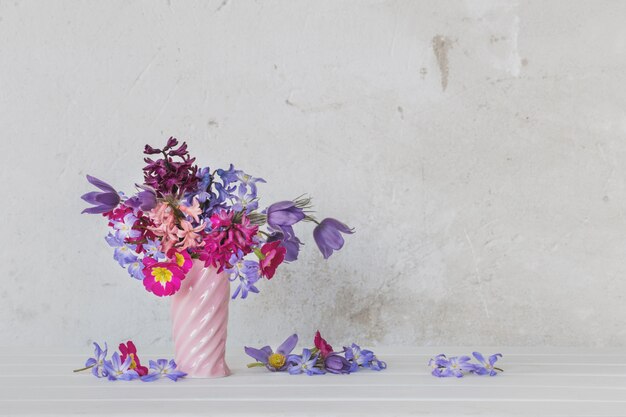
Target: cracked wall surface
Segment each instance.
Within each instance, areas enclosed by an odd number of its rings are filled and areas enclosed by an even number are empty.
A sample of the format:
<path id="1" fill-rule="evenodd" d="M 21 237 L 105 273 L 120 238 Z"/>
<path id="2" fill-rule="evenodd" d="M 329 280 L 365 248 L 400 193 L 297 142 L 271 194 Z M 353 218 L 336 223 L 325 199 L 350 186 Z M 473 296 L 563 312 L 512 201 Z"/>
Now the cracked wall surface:
<path id="1" fill-rule="evenodd" d="M 96 216 L 79 215 L 85 204 L 78 197 L 91 189 L 83 178 L 88 172 L 129 193 L 141 178 L 143 144 L 157 145 L 173 135 L 185 140 L 199 161 L 214 168 L 233 164 L 268 181 L 260 186 L 261 205 L 310 192 L 320 216 L 337 217 L 356 229 L 343 250 L 325 262 L 317 251 L 308 225 L 296 228 L 305 245 L 300 261 L 282 268 L 257 296 L 231 302 L 230 347 L 279 342 L 294 331 L 306 338 L 319 328 L 336 346 L 356 341 L 366 345 L 519 345 L 626 346 L 626 163 L 626 27 L 626 3 L 610 1 L 312 1 L 308 2 L 223 0 L 191 2 L 171 1 L 44 2 L 0 1 L 0 108 L 3 152 L 0 157 L 3 226 L 0 346 L 86 347 L 91 340 L 135 340 L 138 345 L 171 350 L 169 302 L 149 295 L 117 265 L 105 240 L 106 224 Z"/>

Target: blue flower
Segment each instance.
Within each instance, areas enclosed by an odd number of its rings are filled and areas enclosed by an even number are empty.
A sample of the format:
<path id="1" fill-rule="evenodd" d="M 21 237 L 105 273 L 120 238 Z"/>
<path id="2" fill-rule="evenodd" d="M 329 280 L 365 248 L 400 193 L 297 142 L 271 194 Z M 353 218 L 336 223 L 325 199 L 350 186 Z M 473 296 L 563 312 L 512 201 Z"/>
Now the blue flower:
<path id="1" fill-rule="evenodd" d="M 137 253 L 135 252 L 136 248 L 136 245 L 133 245 L 124 243 L 120 246 L 114 249 L 114 258 L 121 266 L 125 268 L 126 266 L 135 262 L 138 260 Z"/>
<path id="2" fill-rule="evenodd" d="M 378 371 L 381 370 L 386 369 L 387 366 L 385 362 L 378 360 L 375 355 L 372 351 L 359 348 L 361 347 L 354 343 L 349 347 L 344 347 L 345 355 L 346 359 L 352 362 L 352 371 L 354 371 L 360 366 L 374 370 Z"/>
<path id="3" fill-rule="evenodd" d="M 108 347 L 105 341 L 105 349 L 103 351 L 98 344 L 94 342 L 93 344 L 95 348 L 94 353 L 94 357 L 86 360 L 85 367 L 87 368 L 91 367 L 91 371 L 93 375 L 99 378 L 108 376 L 108 373 L 105 368 L 104 365 L 106 359 Z"/>
<path id="4" fill-rule="evenodd" d="M 128 238 L 133 239 L 137 238 L 141 236 L 141 232 L 138 230 L 132 228 L 137 220 L 133 213 L 129 213 L 124 216 L 123 221 L 117 222 L 113 222 L 113 227 L 116 231 L 116 236 L 121 239 L 125 239 Z"/>
<path id="5" fill-rule="evenodd" d="M 256 194 L 252 193 L 248 194 L 246 187 L 239 186 L 238 196 L 232 196 L 232 198 L 235 203 L 232 207 L 233 210 L 238 212 L 245 210 L 247 214 L 257 209 L 258 209 L 258 200 Z"/>
<path id="6" fill-rule="evenodd" d="M 462 356 L 458 357 L 451 357 L 447 359 L 439 357 L 439 368 L 433 369 L 432 374 L 437 377 L 449 377 L 454 376 L 458 378 L 463 377 L 464 372 L 473 372 L 476 370 L 476 366 L 470 362 L 471 358 L 468 356 Z"/>
<path id="7" fill-rule="evenodd" d="M 180 378 L 186 377 L 184 376 L 188 375 L 184 372 L 175 369 L 177 366 L 174 360 L 170 360 L 162 359 L 158 359 L 156 362 L 151 360 L 149 362 L 150 369 L 154 370 L 156 372 L 152 372 L 145 376 L 141 378 L 142 381 L 147 382 L 151 382 L 161 378 L 162 377 L 166 377 L 176 382 Z"/>
<path id="8" fill-rule="evenodd" d="M 482 354 L 478 352 L 473 352 L 473 356 L 482 364 L 480 365 L 475 365 L 474 372 L 479 375 L 484 375 L 488 374 L 491 376 L 497 375 L 498 371 L 502 371 L 502 370 L 493 366 L 497 362 L 498 358 L 502 357 L 502 354 L 498 353 L 492 355 L 486 360 Z"/>
<path id="9" fill-rule="evenodd" d="M 226 268 L 224 271 L 230 274 L 229 280 L 231 281 L 240 280 L 239 286 L 233 291 L 232 299 L 235 299 L 241 292 L 241 298 L 245 299 L 250 291 L 258 294 L 259 290 L 253 285 L 260 279 L 260 271 L 259 262 L 243 259 L 243 253 L 240 249 L 237 254 L 232 255 L 229 261 L 231 268 Z"/>
<path id="10" fill-rule="evenodd" d="M 162 252 L 160 250 L 160 244 L 158 244 L 155 240 L 151 240 L 149 238 L 145 244 L 143 244 L 143 248 L 145 251 L 146 255 L 151 257 L 157 260 L 164 259 L 166 258 L 166 255 Z"/>
<path id="11" fill-rule="evenodd" d="M 317 361 L 319 354 L 312 356 L 311 351 L 305 348 L 302 353 L 302 355 L 289 355 L 288 361 L 290 364 L 288 371 L 291 375 L 305 373 L 309 376 L 319 374 L 324 374 L 325 372 L 321 369 L 316 366 Z"/>
<path id="12" fill-rule="evenodd" d="M 122 364 L 120 358 L 118 351 L 112 355 L 111 361 L 105 361 L 104 366 L 108 374 L 108 380 L 132 380 L 138 378 L 139 376 L 135 370 L 129 369 L 132 359 L 130 354 Z"/>
<path id="13" fill-rule="evenodd" d="M 130 275 L 134 278 L 138 280 L 143 280 L 144 278 L 143 270 L 144 266 L 142 262 L 138 259 L 133 262 L 129 264 L 128 265 L 128 271 Z"/>

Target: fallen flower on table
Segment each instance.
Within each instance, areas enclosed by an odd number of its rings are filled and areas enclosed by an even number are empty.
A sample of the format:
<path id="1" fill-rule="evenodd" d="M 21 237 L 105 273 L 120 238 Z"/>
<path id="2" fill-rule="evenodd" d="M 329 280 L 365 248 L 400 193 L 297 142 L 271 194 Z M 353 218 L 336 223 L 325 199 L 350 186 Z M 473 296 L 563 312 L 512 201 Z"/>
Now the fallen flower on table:
<path id="1" fill-rule="evenodd" d="M 479 375 L 487 375 L 494 376 L 503 371 L 503 369 L 494 366 L 498 359 L 503 355 L 499 353 L 492 355 L 487 359 L 479 352 L 473 352 L 473 356 L 480 364 L 472 363 L 470 356 L 448 357 L 444 354 L 440 354 L 434 357 L 429 360 L 429 365 L 432 369 L 432 375 L 438 377 L 455 377 L 460 378 L 469 373 L 473 373 Z"/>
<path id="2" fill-rule="evenodd" d="M 112 381 L 117 380 L 124 380 L 128 381 L 136 379 L 140 379 L 145 382 L 150 382 L 159 379 L 163 376 L 175 381 L 186 376 L 187 374 L 176 369 L 176 364 L 174 360 L 159 359 L 156 361 L 149 360 L 150 368 L 153 372 L 149 372 L 148 368 L 141 365 L 135 345 L 132 341 L 119 344 L 120 353 L 116 352 L 112 354 L 111 360 L 106 359 L 108 349 L 106 342 L 104 345 L 106 349 L 102 350 L 98 343 L 94 343 L 94 358 L 88 358 L 84 368 L 74 370 L 74 372 L 79 372 L 91 369 L 93 375 L 99 378 L 105 377 Z"/>
<path id="3" fill-rule="evenodd" d="M 258 348 L 244 347 L 245 352 L 258 362 L 248 364 L 248 368 L 265 366 L 269 370 L 275 372 L 288 371 L 289 375 L 306 373 L 308 376 L 328 373 L 339 374 L 348 374 L 356 371 L 360 368 L 366 368 L 377 371 L 383 370 L 387 367 L 386 363 L 377 359 L 373 351 L 362 349 L 354 343 L 349 347 L 344 347 L 342 351 L 333 352 L 330 344 L 321 337 L 319 330 L 314 337 L 314 349 L 303 349 L 302 355 L 290 354 L 298 342 L 298 336 L 295 334 L 286 339 L 274 353 L 269 346 Z"/>

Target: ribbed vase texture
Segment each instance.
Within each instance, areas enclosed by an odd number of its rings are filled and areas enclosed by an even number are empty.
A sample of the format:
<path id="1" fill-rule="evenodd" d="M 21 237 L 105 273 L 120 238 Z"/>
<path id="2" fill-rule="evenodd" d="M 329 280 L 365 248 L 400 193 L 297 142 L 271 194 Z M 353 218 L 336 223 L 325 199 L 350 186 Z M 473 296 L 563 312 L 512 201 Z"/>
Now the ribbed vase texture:
<path id="1" fill-rule="evenodd" d="M 215 378 L 229 375 L 230 371 L 225 361 L 225 351 L 227 334 L 228 312 L 228 307 L 230 296 L 230 286 L 227 273 L 218 274 L 215 268 L 205 268 L 203 262 L 194 259 L 192 269 L 188 272 L 181 284 L 180 290 L 172 296 L 172 326 L 177 368 L 187 373 L 188 377 L 203 378 Z"/>

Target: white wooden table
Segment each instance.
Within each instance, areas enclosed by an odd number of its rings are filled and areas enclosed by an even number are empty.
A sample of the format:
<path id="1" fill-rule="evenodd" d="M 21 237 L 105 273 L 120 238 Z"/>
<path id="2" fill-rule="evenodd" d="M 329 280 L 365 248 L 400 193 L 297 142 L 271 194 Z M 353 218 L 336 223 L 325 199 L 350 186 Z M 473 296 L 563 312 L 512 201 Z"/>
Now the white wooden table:
<path id="1" fill-rule="evenodd" d="M 20 416 L 25 415 L 130 415 L 291 416 L 379 416 L 383 417 L 424 415 L 521 416 L 626 416 L 626 349 L 598 350 L 499 348 L 505 357 L 499 362 L 506 372 L 496 377 L 434 378 L 429 373 L 428 358 L 438 353 L 453 355 L 470 353 L 471 349 L 447 348 L 379 349 L 375 351 L 388 365 L 388 369 L 382 372 L 364 371 L 349 375 L 293 376 L 283 373 L 271 373 L 262 368 L 247 369 L 248 358 L 236 352 L 227 359 L 234 373 L 228 378 L 208 380 L 187 379 L 174 383 L 166 379 L 151 383 L 112 381 L 92 377 L 89 372 L 74 374 L 71 369 L 80 367 L 91 352 L 72 354 L 0 350 L 0 415 Z M 164 356 L 144 354 L 142 360 Z M 494 353 L 494 349 L 481 349 L 484 354 Z"/>

